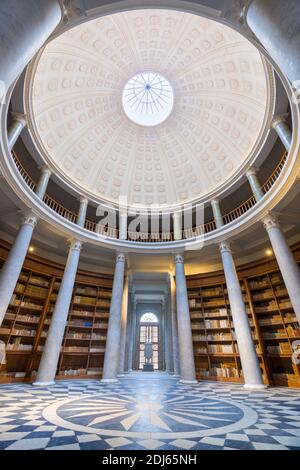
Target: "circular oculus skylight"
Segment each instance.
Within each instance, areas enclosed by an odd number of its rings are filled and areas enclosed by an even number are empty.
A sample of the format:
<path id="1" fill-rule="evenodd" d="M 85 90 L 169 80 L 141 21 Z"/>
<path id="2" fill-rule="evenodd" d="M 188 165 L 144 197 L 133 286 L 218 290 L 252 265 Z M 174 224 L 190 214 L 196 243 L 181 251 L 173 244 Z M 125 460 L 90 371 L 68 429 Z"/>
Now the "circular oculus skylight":
<path id="1" fill-rule="evenodd" d="M 155 126 L 162 123 L 168 118 L 172 111 L 174 103 L 174 95 L 172 86 L 162 75 L 152 72 L 143 72 L 136 75 L 129 80 L 124 87 L 122 99 L 123 108 L 128 118 L 138 125 L 147 126 Z"/>

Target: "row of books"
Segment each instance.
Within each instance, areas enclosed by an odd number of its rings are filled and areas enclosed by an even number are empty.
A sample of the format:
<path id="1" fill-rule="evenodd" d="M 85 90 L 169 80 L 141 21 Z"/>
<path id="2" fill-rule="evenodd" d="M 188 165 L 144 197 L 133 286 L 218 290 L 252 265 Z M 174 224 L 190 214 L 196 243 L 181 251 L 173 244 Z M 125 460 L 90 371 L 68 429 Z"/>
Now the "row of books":
<path id="1" fill-rule="evenodd" d="M 43 306 L 41 305 L 26 301 L 22 301 L 16 297 L 16 296 L 14 293 L 10 302 L 11 305 L 19 307 L 24 307 L 29 308 L 33 310 L 41 311 L 43 308 Z"/>
<path id="2" fill-rule="evenodd" d="M 215 328 L 226 328 L 230 327 L 228 320 L 225 319 L 221 320 L 213 320 L 209 319 L 211 320 L 204 320 L 205 327 L 208 329 Z"/>
<path id="3" fill-rule="evenodd" d="M 289 343 L 285 342 L 287 343 L 280 343 L 279 345 L 273 346 L 268 346 L 267 348 L 267 352 L 270 354 L 289 354 L 292 352 Z"/>
<path id="4" fill-rule="evenodd" d="M 216 344 L 218 345 L 208 345 L 207 349 L 208 351 L 208 353 L 213 353 L 211 354 L 220 353 L 229 354 L 236 353 L 236 350 L 235 345 L 222 345 Z"/>
<path id="5" fill-rule="evenodd" d="M 227 366 L 225 365 L 220 366 L 214 366 L 209 369 L 210 370 L 204 369 L 199 369 L 200 374 L 204 377 L 224 377 L 226 378 L 239 377 L 239 373 L 237 369 L 231 365 Z"/>
<path id="6" fill-rule="evenodd" d="M 101 374 L 102 372 L 102 368 L 91 368 L 87 369 L 85 368 L 71 369 L 72 368 L 60 371 L 60 375 L 70 376 L 75 375 L 94 375 Z"/>
<path id="7" fill-rule="evenodd" d="M 63 346 L 63 352 L 71 352 L 77 353 L 75 352 L 86 353 L 103 353 L 105 352 L 105 348 L 98 347 L 94 347 L 88 348 L 90 347 L 69 346 L 65 346 L 64 348 Z"/>
<path id="8" fill-rule="evenodd" d="M 97 334 L 95 333 L 90 334 L 88 333 L 83 333 L 73 332 L 75 333 L 68 332 L 67 336 L 66 334 L 66 339 L 78 339 L 93 340 L 106 341 L 106 336 Z"/>
<path id="9" fill-rule="evenodd" d="M 6 351 L 31 351 L 32 349 L 32 345 L 22 344 L 12 343 L 10 343 L 6 345 Z"/>

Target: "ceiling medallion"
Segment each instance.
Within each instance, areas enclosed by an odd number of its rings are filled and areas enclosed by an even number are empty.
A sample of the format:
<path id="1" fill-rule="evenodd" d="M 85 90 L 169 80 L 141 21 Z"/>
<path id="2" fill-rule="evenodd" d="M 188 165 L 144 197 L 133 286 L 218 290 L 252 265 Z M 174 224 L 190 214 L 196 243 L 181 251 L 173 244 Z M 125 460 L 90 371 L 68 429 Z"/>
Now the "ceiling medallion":
<path id="1" fill-rule="evenodd" d="M 131 78 L 126 84 L 123 91 L 122 100 L 123 108 L 128 118 L 138 125 L 147 126 L 155 126 L 164 122 L 170 115 L 172 111 L 174 103 L 174 96 L 173 89 L 170 83 L 166 78 L 159 74 L 154 72 L 142 72 Z"/>

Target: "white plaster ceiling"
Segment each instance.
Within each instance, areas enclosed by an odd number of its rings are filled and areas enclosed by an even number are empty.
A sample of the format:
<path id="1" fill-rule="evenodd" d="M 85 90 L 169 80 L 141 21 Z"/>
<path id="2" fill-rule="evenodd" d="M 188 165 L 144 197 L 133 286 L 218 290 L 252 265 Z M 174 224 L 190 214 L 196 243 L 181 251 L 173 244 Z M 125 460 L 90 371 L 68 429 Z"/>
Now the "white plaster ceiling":
<path id="1" fill-rule="evenodd" d="M 219 188 L 235 176 L 250 157 L 263 131 L 269 106 L 269 86 L 265 66 L 259 52 L 238 33 L 216 22 L 186 13 L 166 10 L 141 10 L 115 14 L 81 24 L 50 42 L 40 56 L 33 79 L 30 108 L 32 130 L 49 163 L 64 178 L 93 195 L 106 201 L 118 202 L 119 196 L 127 198 L 130 205 L 172 206 L 194 200 Z M 158 72 L 172 84 L 175 97 L 173 110 L 169 118 L 159 126 L 145 127 L 132 123 L 122 109 L 122 95 L 124 86 L 131 77 L 142 71 Z"/>

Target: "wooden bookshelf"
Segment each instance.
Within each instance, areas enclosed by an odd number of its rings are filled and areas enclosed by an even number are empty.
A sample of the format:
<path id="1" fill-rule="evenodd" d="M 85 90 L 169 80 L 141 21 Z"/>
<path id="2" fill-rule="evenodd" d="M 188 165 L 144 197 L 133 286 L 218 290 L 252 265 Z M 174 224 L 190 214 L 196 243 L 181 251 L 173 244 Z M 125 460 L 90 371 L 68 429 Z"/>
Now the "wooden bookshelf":
<path id="1" fill-rule="evenodd" d="M 0 383 L 31 381 L 35 379 L 51 320 L 63 273 L 63 266 L 58 266 L 37 258 L 29 256 L 26 260 L 2 325 L 0 329 L 0 340 L 6 344 L 6 364 L 2 365 L 0 371 Z M 80 378 L 100 378 L 102 373 L 112 288 L 112 276 L 96 275 L 79 270 L 76 280 L 57 371 L 57 379 Z M 7 255 L 9 247 L 5 244 L 0 244 L 0 265 L 2 265 Z"/>

